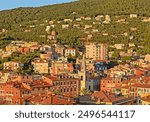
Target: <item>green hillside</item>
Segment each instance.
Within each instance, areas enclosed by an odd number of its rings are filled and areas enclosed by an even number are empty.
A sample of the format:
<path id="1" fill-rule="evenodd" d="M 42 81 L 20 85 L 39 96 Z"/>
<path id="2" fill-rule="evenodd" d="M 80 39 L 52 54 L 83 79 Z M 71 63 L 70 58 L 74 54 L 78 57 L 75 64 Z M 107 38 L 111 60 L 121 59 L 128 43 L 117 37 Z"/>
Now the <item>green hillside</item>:
<path id="1" fill-rule="evenodd" d="M 92 29 L 97 29 L 100 31 L 93 34 L 92 41 L 103 42 L 111 44 L 120 43 L 126 43 L 133 42 L 137 45 L 141 45 L 145 47 L 145 52 L 150 53 L 149 45 L 150 41 L 150 22 L 142 22 L 143 17 L 150 17 L 150 0 L 82 0 L 78 1 L 69 3 L 54 5 L 47 6 L 34 8 L 19 8 L 12 10 L 0 11 L 0 30 L 4 28 L 9 31 L 6 33 L 0 33 L 0 39 L 8 39 L 12 38 L 22 40 L 32 40 L 37 41 L 41 43 L 46 43 L 46 37 L 42 37 L 38 35 L 46 35 L 45 30 L 46 26 L 49 25 L 47 21 L 54 20 L 55 28 L 51 29 L 58 32 L 58 40 L 63 44 L 68 44 L 72 46 L 74 45 L 78 46 L 82 44 L 80 38 L 84 38 L 88 35 L 85 34 L 84 25 L 91 25 L 96 22 L 94 18 L 98 15 L 109 15 L 111 18 L 111 22 L 108 24 L 94 24 Z M 83 20 L 80 23 L 75 20 L 77 18 L 82 16 L 86 17 L 89 16 L 93 19 L 87 21 Z M 115 22 L 120 19 L 124 19 L 128 24 L 119 24 Z M 62 24 L 69 24 L 69 30 L 65 29 L 65 30 L 61 28 Z M 129 16 L 131 14 L 137 14 L 138 17 L 135 19 L 130 19 Z M 75 28 L 71 27 L 78 22 L 80 25 L 80 29 Z M 73 20 L 72 23 L 68 22 L 63 22 L 63 19 L 67 19 L 69 18 Z M 108 33 L 108 36 L 102 36 L 102 32 Z M 122 33 L 127 33 L 127 36 L 121 36 Z M 131 31 L 131 28 L 136 28 L 136 31 Z M 31 32 L 25 32 L 23 31 L 31 29 Z M 33 25 L 36 27 L 32 28 L 29 26 Z M 129 37 L 134 37 L 131 41 Z M 62 23 L 58 23 L 59 20 Z M 92 31 L 87 29 L 86 31 Z"/>

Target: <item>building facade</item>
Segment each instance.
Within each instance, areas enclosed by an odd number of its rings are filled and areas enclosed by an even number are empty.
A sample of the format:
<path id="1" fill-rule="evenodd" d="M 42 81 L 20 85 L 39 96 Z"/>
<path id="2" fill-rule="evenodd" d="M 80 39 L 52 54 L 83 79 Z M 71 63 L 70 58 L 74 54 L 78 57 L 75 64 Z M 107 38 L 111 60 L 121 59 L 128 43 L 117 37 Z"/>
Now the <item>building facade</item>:
<path id="1" fill-rule="evenodd" d="M 107 60 L 107 55 L 108 49 L 106 48 L 108 48 L 106 44 L 100 44 L 90 43 L 85 45 L 86 49 L 86 58 L 90 58 L 94 60 Z"/>

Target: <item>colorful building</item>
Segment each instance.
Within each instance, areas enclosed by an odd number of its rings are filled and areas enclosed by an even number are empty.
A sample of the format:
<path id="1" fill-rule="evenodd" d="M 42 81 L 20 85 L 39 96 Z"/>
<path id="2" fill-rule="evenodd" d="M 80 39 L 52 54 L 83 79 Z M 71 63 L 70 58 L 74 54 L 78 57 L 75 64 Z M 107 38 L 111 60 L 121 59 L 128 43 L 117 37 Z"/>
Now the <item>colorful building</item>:
<path id="1" fill-rule="evenodd" d="M 108 49 L 106 48 L 108 48 L 106 44 L 101 44 L 89 43 L 85 45 L 86 49 L 86 58 L 89 58 L 95 60 L 107 60 L 108 55 L 107 52 L 108 54 Z"/>
<path id="2" fill-rule="evenodd" d="M 64 49 L 64 55 L 65 57 L 72 56 L 76 56 L 76 49 L 72 48 L 68 48 Z"/>
<path id="3" fill-rule="evenodd" d="M 6 104 L 19 105 L 21 105 L 23 102 L 21 98 L 25 96 L 26 96 L 30 95 L 31 91 L 30 86 L 27 85 L 23 83 L 15 82 L 8 82 L 10 83 L 6 83 L 0 84 L 0 100 L 2 100 L 6 101 Z"/>
<path id="4" fill-rule="evenodd" d="M 67 73 L 72 73 L 74 70 L 73 64 L 67 62 L 61 61 L 54 61 L 54 63 L 53 61 L 50 69 L 50 73 L 53 75 L 55 75 Z"/>
<path id="5" fill-rule="evenodd" d="M 17 70 L 19 68 L 23 67 L 25 65 L 22 63 L 12 61 L 8 62 L 4 62 L 3 65 L 3 69 L 6 70 Z"/>
<path id="6" fill-rule="evenodd" d="M 100 80 L 100 90 L 103 91 L 111 92 L 113 87 L 121 86 L 122 82 L 122 79 L 120 78 L 107 77 Z"/>
<path id="7" fill-rule="evenodd" d="M 60 94 L 67 96 L 72 96 L 76 97 L 75 96 L 77 97 L 79 95 L 80 89 L 80 80 L 76 78 L 71 78 L 73 77 L 63 74 L 65 75 L 51 76 L 43 76 L 43 80 L 46 81 L 48 81 L 52 83 L 52 89 L 51 87 L 50 91 L 55 93 Z"/>
<path id="8" fill-rule="evenodd" d="M 42 60 L 38 59 L 34 61 L 33 60 L 32 64 L 34 68 L 34 71 L 35 73 L 46 74 L 50 73 L 49 66 L 50 68 L 50 63 L 46 60 Z"/>

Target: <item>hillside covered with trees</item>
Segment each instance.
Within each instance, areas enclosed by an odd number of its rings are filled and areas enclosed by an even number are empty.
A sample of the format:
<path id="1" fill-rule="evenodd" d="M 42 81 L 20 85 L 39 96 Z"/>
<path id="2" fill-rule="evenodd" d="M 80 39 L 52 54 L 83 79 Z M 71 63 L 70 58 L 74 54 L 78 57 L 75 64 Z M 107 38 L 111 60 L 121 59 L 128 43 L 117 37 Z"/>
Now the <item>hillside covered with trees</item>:
<path id="1" fill-rule="evenodd" d="M 51 30 L 57 31 L 58 35 L 57 38 L 60 43 L 64 44 L 68 44 L 73 47 L 74 45 L 79 46 L 81 45 L 81 38 L 85 38 L 89 34 L 93 34 L 91 41 L 109 43 L 107 44 L 124 43 L 134 43 L 137 45 L 144 46 L 141 52 L 141 50 L 137 48 L 138 52 L 150 53 L 149 44 L 150 46 L 150 21 L 145 22 L 142 20 L 146 19 L 149 20 L 150 16 L 150 0 L 80 0 L 78 1 L 63 4 L 53 5 L 46 6 L 34 8 L 19 8 L 11 10 L 1 11 L 0 12 L 0 40 L 8 40 L 13 39 L 18 40 L 33 41 L 37 41 L 40 43 L 47 43 L 46 39 L 46 35 L 45 28 L 49 25 L 49 21 L 54 21 L 55 26 Z M 110 15 L 111 20 L 108 24 L 103 23 L 106 15 Z M 104 15 L 99 22 L 95 21 L 95 18 L 99 15 Z M 78 19 L 83 17 L 92 17 L 88 20 L 75 21 Z M 68 29 L 63 29 L 62 26 L 64 24 L 70 25 Z M 132 19 L 129 16 L 136 13 L 137 17 Z M 71 19 L 71 22 L 64 22 L 64 19 Z M 85 25 L 92 25 L 92 27 L 85 29 Z M 79 24 L 78 28 L 74 27 L 75 24 Z M 90 30 L 97 29 L 94 33 Z M 4 42 L 0 43 L 5 45 L 8 43 Z M 2 30 L 7 30 L 6 32 L 1 31 Z M 5 46 L 0 45 L 3 47 Z"/>

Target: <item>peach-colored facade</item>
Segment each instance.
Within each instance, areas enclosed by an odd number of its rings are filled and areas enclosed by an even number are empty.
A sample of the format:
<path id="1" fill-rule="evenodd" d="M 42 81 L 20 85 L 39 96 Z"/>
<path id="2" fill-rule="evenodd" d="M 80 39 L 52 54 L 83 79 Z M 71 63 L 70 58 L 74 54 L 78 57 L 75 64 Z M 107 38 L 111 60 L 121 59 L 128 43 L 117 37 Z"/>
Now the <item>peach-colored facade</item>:
<path id="1" fill-rule="evenodd" d="M 89 58 L 95 60 L 107 60 L 107 45 L 105 44 L 100 44 L 90 43 L 85 46 L 86 48 L 86 58 Z"/>

